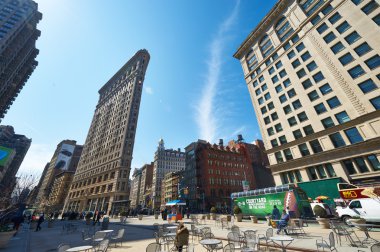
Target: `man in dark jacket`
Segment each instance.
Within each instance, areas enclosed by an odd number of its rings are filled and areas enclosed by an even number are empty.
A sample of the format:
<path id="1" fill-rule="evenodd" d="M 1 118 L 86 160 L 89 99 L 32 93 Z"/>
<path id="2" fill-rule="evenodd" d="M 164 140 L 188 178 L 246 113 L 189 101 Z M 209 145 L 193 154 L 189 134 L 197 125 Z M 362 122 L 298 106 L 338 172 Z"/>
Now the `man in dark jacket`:
<path id="1" fill-rule="evenodd" d="M 37 223 L 36 232 L 40 230 L 41 230 L 41 225 L 44 221 L 44 213 L 42 213 L 39 218 Z"/>

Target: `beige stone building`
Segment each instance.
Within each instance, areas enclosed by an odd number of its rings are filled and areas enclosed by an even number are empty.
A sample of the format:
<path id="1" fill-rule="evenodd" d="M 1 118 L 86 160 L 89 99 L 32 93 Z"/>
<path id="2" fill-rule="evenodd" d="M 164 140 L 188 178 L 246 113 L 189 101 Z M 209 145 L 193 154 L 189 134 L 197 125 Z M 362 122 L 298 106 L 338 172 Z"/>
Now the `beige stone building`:
<path id="1" fill-rule="evenodd" d="M 339 178 L 354 183 L 372 183 L 380 181 L 380 53 L 380 10 L 378 1 L 364 0 L 280 0 L 243 42 L 234 55 L 240 61 L 268 155 L 276 185 L 312 181 L 325 181 L 331 178 Z"/>
<path id="2" fill-rule="evenodd" d="M 142 170 L 136 168 L 133 173 L 132 178 L 130 196 L 130 208 L 134 209 L 135 208 L 139 205 L 140 201 L 140 190 L 141 186 Z"/>
<path id="3" fill-rule="evenodd" d="M 121 208 L 129 207 L 129 193 L 128 186 L 134 143 L 144 79 L 150 56 L 146 50 L 139 50 L 99 91 L 100 96 L 86 140 L 80 161 L 71 186 L 67 201 L 64 208 L 66 210 L 84 211 L 85 210 L 101 210 L 113 213 L 119 212 Z"/>

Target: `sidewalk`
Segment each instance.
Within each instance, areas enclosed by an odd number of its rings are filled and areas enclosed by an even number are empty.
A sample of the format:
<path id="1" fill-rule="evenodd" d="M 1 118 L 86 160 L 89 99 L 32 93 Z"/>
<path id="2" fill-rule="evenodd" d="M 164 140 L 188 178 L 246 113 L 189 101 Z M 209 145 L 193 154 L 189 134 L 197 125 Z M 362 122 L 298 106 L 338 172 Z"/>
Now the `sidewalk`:
<path id="1" fill-rule="evenodd" d="M 66 243 L 73 247 L 76 246 L 85 245 L 81 236 L 81 230 L 87 227 L 83 221 L 73 221 L 79 226 L 77 231 L 68 233 L 63 231 L 63 221 L 56 221 L 52 228 L 47 228 L 47 222 L 43 223 L 41 231 L 36 232 L 27 228 L 27 225 L 21 228 L 19 234 L 11 240 L 7 248 L 0 251 L 19 252 L 51 252 L 56 251 L 57 246 L 62 243 Z M 126 224 L 121 224 L 118 219 L 112 219 L 109 228 L 115 230 L 125 227 L 125 240 L 122 247 L 115 248 L 113 244 L 109 248 L 108 252 L 119 252 L 123 251 L 136 252 L 144 252 L 148 244 L 155 242 L 153 235 L 153 223 L 169 223 L 160 219 L 155 220 L 153 216 L 144 216 L 142 220 L 135 218 L 128 218 Z M 318 224 L 312 224 L 304 228 L 308 236 L 301 238 L 294 237 L 295 239 L 288 248 L 289 251 L 316 251 L 315 241 L 321 237 L 327 239 L 330 229 L 321 229 Z M 248 220 L 243 220 L 243 222 L 235 222 L 234 224 L 240 227 L 242 231 L 250 229 L 257 229 L 259 234 L 264 234 L 268 226 L 264 221 L 260 221 L 257 225 Z M 220 227 L 215 226 L 215 221 L 211 220 L 207 220 L 205 226 L 211 227 L 212 231 L 216 237 L 223 240 L 223 245 L 227 244 L 227 235 L 229 231 Z M 338 251 L 355 252 L 359 249 L 363 251 L 370 251 L 370 248 L 363 248 L 349 247 L 343 238 L 341 247 L 337 244 Z M 207 252 L 199 243 L 197 239 L 194 239 L 195 247 L 195 252 Z M 380 241 L 380 232 L 370 232 L 370 236 Z M 363 231 L 355 231 L 361 240 L 365 237 Z M 281 251 L 277 249 L 271 249 L 271 251 Z M 190 230 L 190 224 L 186 224 Z M 184 219 L 185 222 L 190 220 Z"/>

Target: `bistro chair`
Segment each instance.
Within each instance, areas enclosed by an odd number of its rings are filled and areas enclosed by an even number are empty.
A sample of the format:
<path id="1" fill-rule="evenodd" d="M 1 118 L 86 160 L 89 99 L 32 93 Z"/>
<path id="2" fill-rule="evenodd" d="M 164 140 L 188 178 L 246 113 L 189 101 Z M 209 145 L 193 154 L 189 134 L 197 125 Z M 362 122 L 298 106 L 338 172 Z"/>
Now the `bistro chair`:
<path id="1" fill-rule="evenodd" d="M 160 251 L 160 244 L 154 243 L 149 244 L 146 248 L 146 252 L 153 252 Z"/>
<path id="2" fill-rule="evenodd" d="M 114 243 L 115 241 L 115 248 L 116 246 L 119 241 L 122 247 L 122 243 L 124 235 L 125 229 L 119 229 L 117 234 L 116 236 L 112 236 L 111 239 Z"/>
<path id="3" fill-rule="evenodd" d="M 227 236 L 227 237 L 229 243 L 233 243 L 235 248 L 239 248 L 239 250 L 242 246 L 241 245 L 241 238 L 239 233 L 235 232 L 229 232 Z"/>
<path id="4" fill-rule="evenodd" d="M 102 240 L 99 245 L 98 248 L 94 251 L 99 252 L 106 252 L 108 248 L 109 244 L 109 240 L 107 239 L 103 240 Z"/>
<path id="5" fill-rule="evenodd" d="M 223 252 L 233 252 L 235 251 L 235 247 L 233 243 L 228 243 L 225 247 L 224 245 Z"/>
<path id="6" fill-rule="evenodd" d="M 329 242 L 331 243 L 327 243 L 327 241 L 322 238 L 322 240 L 316 240 L 317 251 L 321 251 L 319 250 L 321 247 L 323 252 L 325 249 L 329 249 L 331 251 L 337 251 L 336 247 L 335 246 L 335 241 L 334 234 L 335 233 L 331 232 L 329 234 Z"/>
<path id="7" fill-rule="evenodd" d="M 269 243 L 273 243 L 273 241 L 269 238 L 273 237 L 273 228 L 268 228 L 266 231 L 265 235 L 263 234 L 259 234 L 258 237 L 258 250 L 260 247 L 260 242 L 262 239 L 265 243 L 265 244 L 267 248 Z"/>

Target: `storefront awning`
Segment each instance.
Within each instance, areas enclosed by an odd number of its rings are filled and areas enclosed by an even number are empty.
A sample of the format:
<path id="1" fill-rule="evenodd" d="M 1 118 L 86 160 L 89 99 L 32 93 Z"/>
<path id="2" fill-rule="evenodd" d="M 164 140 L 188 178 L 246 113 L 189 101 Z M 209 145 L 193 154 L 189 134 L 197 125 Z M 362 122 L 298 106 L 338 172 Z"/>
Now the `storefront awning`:
<path id="1" fill-rule="evenodd" d="M 166 206 L 182 205 L 186 205 L 186 203 L 180 200 L 172 200 L 174 201 L 170 201 L 166 203 Z"/>

